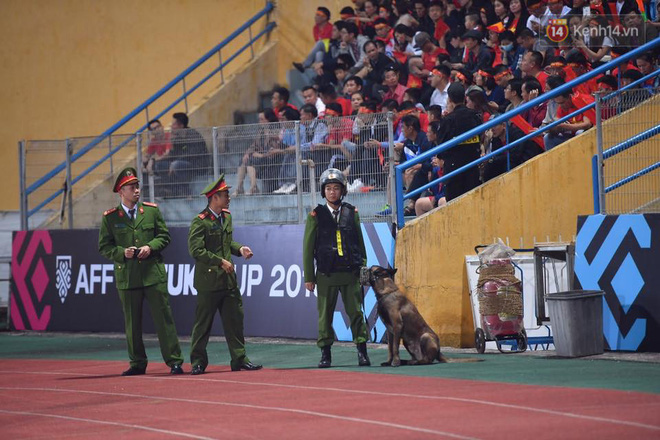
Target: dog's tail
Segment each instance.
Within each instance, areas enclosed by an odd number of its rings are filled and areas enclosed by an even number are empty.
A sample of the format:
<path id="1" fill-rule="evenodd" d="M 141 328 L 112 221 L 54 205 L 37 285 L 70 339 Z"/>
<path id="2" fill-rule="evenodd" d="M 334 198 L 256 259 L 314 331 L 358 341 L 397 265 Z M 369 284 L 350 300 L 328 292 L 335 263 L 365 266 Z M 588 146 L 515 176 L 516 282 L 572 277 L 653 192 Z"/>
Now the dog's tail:
<path id="1" fill-rule="evenodd" d="M 483 361 L 483 359 L 471 358 L 448 358 L 444 356 L 441 352 L 438 352 L 438 361 L 441 363 L 466 363 L 479 362 Z"/>

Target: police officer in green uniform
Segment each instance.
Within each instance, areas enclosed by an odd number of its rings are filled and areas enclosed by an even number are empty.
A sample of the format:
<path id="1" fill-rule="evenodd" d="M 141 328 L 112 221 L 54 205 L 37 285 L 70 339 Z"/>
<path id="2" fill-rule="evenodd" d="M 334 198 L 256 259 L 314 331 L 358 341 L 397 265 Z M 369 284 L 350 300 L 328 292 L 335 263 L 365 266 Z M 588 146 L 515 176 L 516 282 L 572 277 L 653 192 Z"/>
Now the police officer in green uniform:
<path id="1" fill-rule="evenodd" d="M 192 334 L 191 360 L 192 368 L 191 374 L 196 375 L 203 374 L 208 364 L 207 346 L 215 313 L 220 312 L 225 336 L 231 358 L 231 371 L 262 369 L 262 366 L 251 363 L 246 354 L 243 327 L 244 316 L 241 295 L 238 286 L 231 255 L 242 256 L 247 259 L 253 256 L 251 249 L 234 241 L 232 237 L 233 228 L 231 215 L 228 209 L 230 201 L 229 190 L 222 173 L 219 179 L 205 188 L 201 194 L 207 197 L 208 205 L 191 223 L 188 239 L 189 254 L 195 259 L 194 287 L 197 291 L 197 303 L 195 321 Z"/>
<path id="2" fill-rule="evenodd" d="M 361 310 L 362 294 L 359 282 L 359 269 L 366 264 L 366 252 L 363 240 L 358 212 L 354 206 L 342 201 L 347 192 L 347 183 L 346 178 L 339 169 L 330 168 L 320 176 L 321 195 L 327 200 L 327 204 L 318 206 L 307 216 L 303 247 L 304 276 L 306 288 L 311 292 L 317 286 L 317 301 L 319 333 L 317 343 L 322 353 L 318 368 L 326 368 L 331 366 L 331 346 L 334 341 L 332 322 L 339 291 L 345 308 L 349 317 L 353 340 L 357 345 L 359 366 L 369 366 L 370 362 L 366 348 L 367 330 L 363 314 Z M 316 273 L 313 267 L 316 260 Z"/>
<path id="3" fill-rule="evenodd" d="M 121 204 L 104 212 L 99 237 L 99 252 L 105 257 L 113 261 L 116 284 L 123 309 L 128 350 L 130 362 L 130 368 L 122 373 L 123 376 L 144 375 L 148 362 L 142 337 L 142 314 L 144 298 L 147 300 L 156 329 L 163 358 L 171 370 L 171 374 L 183 374 L 182 365 L 183 359 L 169 302 L 166 274 L 161 253 L 170 241 L 170 235 L 160 211 L 156 205 L 148 202 L 140 202 L 140 189 L 136 170 L 130 167 L 123 170 L 116 179 L 113 191 L 120 194 Z"/>

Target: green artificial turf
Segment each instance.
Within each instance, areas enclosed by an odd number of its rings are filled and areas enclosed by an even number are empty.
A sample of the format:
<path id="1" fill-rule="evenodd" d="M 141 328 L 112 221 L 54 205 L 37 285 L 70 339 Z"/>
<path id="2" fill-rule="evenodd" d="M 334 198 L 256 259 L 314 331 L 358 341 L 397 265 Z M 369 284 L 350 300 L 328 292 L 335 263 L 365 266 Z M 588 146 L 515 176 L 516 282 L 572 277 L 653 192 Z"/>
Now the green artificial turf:
<path id="1" fill-rule="evenodd" d="M 380 363 L 386 360 L 387 352 L 384 346 L 369 349 L 373 367 L 357 367 L 356 351 L 353 347 L 343 344 L 333 346 L 333 368 L 344 371 L 362 372 L 408 376 L 431 377 L 488 381 L 534 385 L 608 389 L 660 393 L 660 369 L 657 363 L 604 360 L 591 358 L 575 359 L 564 359 L 556 357 L 553 352 L 537 355 L 488 353 L 482 355 L 458 353 L 447 354 L 450 359 L 471 358 L 482 359 L 482 362 L 437 364 L 422 366 L 381 367 Z M 93 336 L 1 333 L 0 338 L 0 359 L 38 359 L 127 361 L 124 339 Z M 247 344 L 248 355 L 252 362 L 263 364 L 265 368 L 288 369 L 315 369 L 320 356 L 320 350 L 313 344 L 275 343 L 260 343 Z M 224 341 L 211 341 L 208 347 L 210 365 L 228 365 L 230 358 Z M 157 341 L 149 339 L 145 341 L 150 362 L 162 362 Z M 182 346 L 184 357 L 188 360 L 190 345 L 184 342 Z M 402 359 L 409 355 L 402 350 Z"/>

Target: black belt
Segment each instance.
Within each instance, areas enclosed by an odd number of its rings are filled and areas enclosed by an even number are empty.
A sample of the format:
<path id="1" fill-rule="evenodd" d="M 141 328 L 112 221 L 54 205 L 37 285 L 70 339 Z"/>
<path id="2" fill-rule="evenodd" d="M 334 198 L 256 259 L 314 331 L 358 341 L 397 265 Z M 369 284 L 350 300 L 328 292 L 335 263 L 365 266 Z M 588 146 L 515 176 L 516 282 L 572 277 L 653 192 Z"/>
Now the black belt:
<path id="1" fill-rule="evenodd" d="M 348 266 L 336 266 L 331 269 L 331 273 L 342 272 L 352 272 L 356 270 L 352 267 Z"/>

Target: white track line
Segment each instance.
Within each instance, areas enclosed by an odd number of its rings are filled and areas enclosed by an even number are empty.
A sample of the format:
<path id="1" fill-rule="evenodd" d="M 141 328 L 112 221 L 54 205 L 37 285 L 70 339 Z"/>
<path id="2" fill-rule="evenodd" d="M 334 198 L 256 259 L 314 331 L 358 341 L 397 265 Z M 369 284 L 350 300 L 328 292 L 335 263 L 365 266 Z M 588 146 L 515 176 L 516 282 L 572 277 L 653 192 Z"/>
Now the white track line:
<path id="1" fill-rule="evenodd" d="M 0 409 L 0 413 L 19 415 L 44 417 L 51 418 L 62 419 L 71 421 L 84 422 L 98 424 L 109 425 L 148 431 L 164 434 L 202 440 L 216 440 L 212 438 L 174 431 L 152 428 L 140 425 L 126 424 L 118 422 L 105 421 L 93 419 L 65 416 L 54 414 L 39 413 L 35 412 L 17 411 L 4 410 Z"/>
<path id="2" fill-rule="evenodd" d="M 651 425 L 634 422 L 578 414 L 519 405 L 510 404 L 474 399 L 444 396 L 430 396 L 402 393 L 390 393 L 374 391 L 345 389 L 339 388 L 292 385 L 260 382 L 250 382 L 221 379 L 212 379 L 196 378 L 193 380 L 198 380 L 246 385 L 280 387 L 287 388 L 311 390 L 341 392 L 345 393 L 362 394 L 382 396 L 390 398 L 395 398 L 399 397 L 424 399 L 433 400 L 444 400 L 477 404 L 528 411 L 600 422 L 605 422 L 660 431 L 660 426 Z M 159 380 L 167 379 L 150 376 L 144 378 Z"/>
<path id="3" fill-rule="evenodd" d="M 375 425 L 393 428 L 466 440 L 477 440 L 476 438 L 464 436 L 447 432 L 428 429 L 419 427 L 365 419 L 337 415 L 312 411 L 270 406 L 255 405 L 216 401 L 212 401 L 154 396 L 149 396 L 137 394 L 94 391 L 51 388 L 6 387 L 0 387 L 0 390 L 34 391 L 59 392 L 77 394 L 87 394 L 146 399 L 199 404 L 228 406 L 235 407 L 292 413 L 307 415 L 353 422 Z"/>
<path id="4" fill-rule="evenodd" d="M 400 397 L 422 399 L 451 401 L 484 405 L 539 413 L 591 421 L 636 427 L 656 431 L 660 431 L 660 426 L 644 424 L 636 422 L 585 415 L 533 407 L 495 402 L 491 401 L 456 397 L 442 396 L 433 396 L 399 393 L 392 393 L 373 391 L 336 388 L 281 384 L 264 382 L 251 382 L 221 379 L 203 378 L 197 377 L 192 380 L 255 386 L 265 386 L 305 390 L 326 391 L 354 394 L 374 395 L 392 398 Z M 95 376 L 94 374 L 72 373 L 30 372 L 0 371 L 3 374 L 25 374 L 50 375 Z M 136 376 L 136 378 L 154 380 L 191 380 L 189 378 L 146 376 Z"/>

